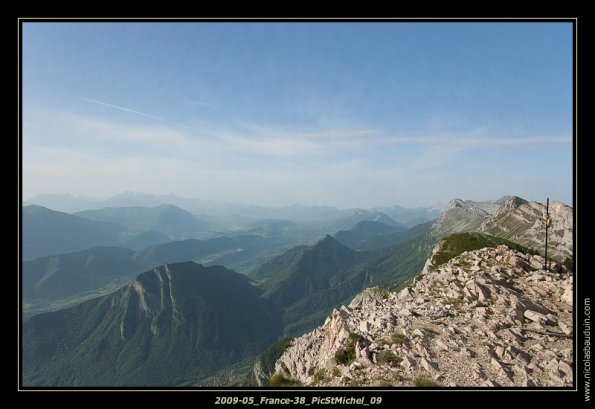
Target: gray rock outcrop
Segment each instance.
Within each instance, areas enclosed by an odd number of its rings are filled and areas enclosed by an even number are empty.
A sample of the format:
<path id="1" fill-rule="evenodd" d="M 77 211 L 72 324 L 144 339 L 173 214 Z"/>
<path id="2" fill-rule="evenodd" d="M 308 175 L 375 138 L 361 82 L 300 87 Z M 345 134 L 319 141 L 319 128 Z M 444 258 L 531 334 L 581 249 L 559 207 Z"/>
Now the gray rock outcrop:
<path id="1" fill-rule="evenodd" d="M 572 386 L 572 296 L 573 276 L 564 266 L 554 263 L 550 272 L 541 269 L 543 257 L 523 254 L 501 245 L 496 248 L 487 248 L 462 254 L 439 267 L 428 265 L 411 286 L 396 293 L 375 287 L 367 289 L 355 297 L 349 305 L 334 310 L 322 325 L 311 332 L 293 340 L 292 344 L 276 362 L 275 371 L 307 385 L 334 386 L 410 386 L 431 382 L 441 386 L 546 386 Z"/>
<path id="2" fill-rule="evenodd" d="M 512 196 L 496 212 L 479 227 L 478 231 L 508 239 L 525 246 L 543 251 L 545 239 L 545 226 L 546 206 L 540 203 L 527 201 L 518 197 Z M 552 222 L 549 232 L 549 242 L 548 249 L 549 255 L 563 259 L 567 257 L 572 257 L 573 251 L 573 209 L 562 203 L 555 201 L 549 205 L 549 211 Z"/>

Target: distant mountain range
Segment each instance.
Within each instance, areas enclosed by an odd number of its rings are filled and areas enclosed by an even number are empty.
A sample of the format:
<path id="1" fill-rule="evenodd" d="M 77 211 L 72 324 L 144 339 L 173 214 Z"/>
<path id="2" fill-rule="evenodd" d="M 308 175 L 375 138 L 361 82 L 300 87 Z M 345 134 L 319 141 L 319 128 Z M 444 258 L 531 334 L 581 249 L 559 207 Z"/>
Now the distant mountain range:
<path id="1" fill-rule="evenodd" d="M 342 226 L 352 227 L 361 221 L 380 220 L 390 224 L 388 228 L 397 231 L 406 231 L 402 226 L 383 213 L 357 210 L 334 221 L 315 224 L 299 224 L 286 220 L 267 219 L 250 221 L 244 230 L 205 232 L 209 225 L 186 211 L 171 205 L 160 205 L 153 208 L 136 207 L 108 208 L 78 212 L 74 215 L 55 211 L 35 205 L 23 207 L 23 237 L 24 317 L 69 306 L 117 288 L 142 270 L 164 263 L 183 261 L 194 261 L 207 265 L 219 264 L 246 272 L 288 249 L 302 243 L 312 243 L 328 232 L 334 232 Z M 171 241 L 172 239 L 198 235 L 215 236 L 210 238 Z M 389 241 L 377 239 L 381 246 Z"/>
<path id="2" fill-rule="evenodd" d="M 366 250 L 388 246 L 393 242 L 401 238 L 407 237 L 409 233 L 408 229 L 398 226 L 394 226 L 388 225 L 379 221 L 375 221 L 363 220 L 358 223 L 351 229 L 338 231 L 334 236 L 339 242 L 348 247 L 357 250 Z"/>
<path id="3" fill-rule="evenodd" d="M 307 243 L 317 232 L 305 232 L 293 222 L 280 220 L 257 221 L 247 233 L 201 240 L 192 239 L 152 245 L 152 241 L 161 242 L 168 241 L 163 232 L 133 232 L 113 223 L 92 221 L 35 206 L 28 206 L 23 209 L 24 217 L 24 258 L 33 251 L 39 252 L 40 244 L 48 245 L 44 253 L 63 252 L 80 247 L 84 249 L 27 261 L 23 263 L 25 316 L 70 305 L 117 288 L 142 270 L 166 263 L 182 261 L 193 261 L 208 265 L 219 264 L 232 268 L 238 268 L 263 283 L 273 276 L 278 280 L 291 263 L 290 259 L 307 247 L 291 248 L 300 242 Z M 339 220 L 339 224 L 349 225 L 362 218 L 383 220 L 392 224 L 388 225 L 379 221 L 361 220 L 352 229 L 339 231 L 334 235 L 337 241 L 352 250 L 373 250 L 390 247 L 394 253 L 393 261 L 402 267 L 394 271 L 389 281 L 413 276 L 424 262 L 435 243 L 446 235 L 463 231 L 480 231 L 511 239 L 540 251 L 544 236 L 542 219 L 537 215 L 545 209 L 518 198 L 505 198 L 494 202 L 451 201 L 448 210 L 436 222 L 418 226 L 409 230 L 380 212 L 357 211 Z M 153 209 L 143 208 L 104 209 L 91 212 L 93 217 L 119 221 L 139 228 L 139 213 L 150 216 L 145 228 L 164 228 L 176 225 L 177 214 L 191 226 L 194 218 L 191 214 L 173 206 L 159 206 Z M 572 209 L 560 204 L 552 204 L 552 211 L 558 215 L 550 236 L 550 255 L 565 257 L 572 252 L 572 229 L 565 225 L 572 222 Z M 522 224 L 517 213 L 530 211 L 530 217 Z M 143 248 L 134 252 L 113 246 L 141 247 L 141 243 Z M 110 248 L 84 248 L 96 244 L 111 246 Z M 288 253 L 274 259 L 270 258 L 289 248 Z M 376 275 L 376 284 L 389 282 Z M 59 231 L 57 240 L 46 233 Z M 499 208 L 493 218 L 489 212 Z M 30 238 L 38 238 L 32 247 Z M 332 223 L 326 229 L 335 230 Z M 377 260 L 376 256 L 371 256 L 372 263 Z M 523 232 L 521 237 L 515 231 Z"/>
<path id="4" fill-rule="evenodd" d="M 357 225 L 359 222 L 366 221 L 378 222 L 402 230 L 406 230 L 406 226 L 394 220 L 389 216 L 384 213 L 377 211 L 370 211 L 357 209 L 335 222 L 335 227 L 340 230 L 350 229 Z"/>
<path id="5" fill-rule="evenodd" d="M 194 239 L 175 241 L 150 246 L 138 251 L 116 247 L 97 247 L 76 252 L 43 257 L 24 261 L 22 269 L 23 281 L 24 312 L 26 317 L 31 315 L 72 305 L 89 298 L 105 293 L 106 289 L 113 290 L 129 281 L 140 272 L 165 263 L 172 263 L 180 261 L 193 261 L 207 265 L 220 264 L 231 268 L 249 265 L 257 260 L 264 259 L 284 250 L 288 244 L 281 238 L 252 234 L 220 237 L 202 240 Z"/>
<path id="6" fill-rule="evenodd" d="M 378 222 L 361 222 L 351 230 L 338 232 L 335 239 L 329 236 L 313 247 L 293 249 L 255 270 L 251 276 L 264 282 L 265 296 L 285 309 L 286 334 L 290 335 L 299 329 L 312 326 L 323 318 L 318 313 L 336 304 L 339 299 L 352 297 L 355 288 L 363 288 L 375 285 L 386 287 L 411 278 L 418 274 L 433 248 L 441 239 L 453 233 L 479 231 L 508 239 L 540 252 L 544 233 L 545 206 L 534 202 L 530 203 L 514 196 L 492 201 L 476 202 L 457 199 L 450 202 L 447 211 L 436 221 L 417 226 L 407 231 L 390 232 L 391 227 Z M 559 261 L 572 252 L 572 209 L 559 203 L 554 203 L 551 211 L 557 214 L 551 233 L 556 238 L 551 241 L 550 254 L 557 255 Z M 355 251 L 341 244 L 342 239 L 354 248 L 369 247 L 368 251 Z M 374 239 L 384 243 L 384 247 L 373 247 Z"/>
<path id="7" fill-rule="evenodd" d="M 408 229 L 381 211 L 353 211 L 309 230 L 295 221 L 270 219 L 258 221 L 240 234 L 198 240 L 192 239 L 152 245 L 138 251 L 116 248 L 100 248 L 36 259 L 23 263 L 23 293 L 26 300 L 54 297 L 68 306 L 68 296 L 78 302 L 92 292 L 107 294 L 58 311 L 37 315 L 25 320 L 23 328 L 23 378 L 26 385 L 165 385 L 202 384 L 230 366 L 252 359 L 285 336 L 299 335 L 319 326 L 332 309 L 348 302 L 363 289 L 373 286 L 392 288 L 400 286 L 420 273 L 435 245 L 444 237 L 457 232 L 480 231 L 540 250 L 543 231 L 544 205 L 508 196 L 497 201 L 476 202 L 454 199 L 440 218 Z M 553 216 L 551 254 L 559 258 L 572 253 L 572 208 L 554 202 L 550 207 Z M 306 237 L 320 231 L 332 231 L 344 222 L 347 227 L 312 244 L 295 245 L 296 235 Z M 123 226 L 105 221 L 99 222 L 53 212 L 48 214 L 51 221 L 58 217 L 68 223 L 98 223 L 130 230 Z M 220 266 L 203 267 L 197 264 L 249 265 L 257 261 L 261 264 L 245 270 L 247 277 Z M 277 344 L 270 354 L 274 355 L 284 348 Z M 31 211 L 46 212 L 34 206 Z"/>
<path id="8" fill-rule="evenodd" d="M 252 219 L 265 219 L 288 220 L 302 222 L 328 222 L 340 219 L 349 215 L 359 209 L 340 209 L 328 206 L 307 206 L 296 204 L 289 206 L 274 208 L 244 204 L 219 202 L 194 198 L 186 198 L 173 195 L 166 195 L 160 196 L 134 192 L 125 192 L 106 200 L 97 200 L 81 198 L 66 194 L 46 194 L 37 196 L 25 201 L 24 205 L 38 205 L 60 211 L 71 213 L 93 209 L 127 207 L 155 207 L 166 204 L 174 205 L 214 224 L 220 223 L 227 224 L 231 219 L 242 224 Z M 444 210 L 441 206 L 424 208 L 406 208 L 399 206 L 369 209 L 369 212 L 381 212 L 408 227 L 434 219 L 440 215 Z M 338 230 L 346 227 L 342 226 Z"/>
<path id="9" fill-rule="evenodd" d="M 189 213 L 173 206 L 159 206 L 155 208 L 133 208 L 105 209 L 81 212 L 75 215 L 59 212 L 35 205 L 24 206 L 22 219 L 23 231 L 23 258 L 26 259 L 72 252 L 100 246 L 117 246 L 138 249 L 153 244 L 163 243 L 176 238 L 201 236 L 205 229 L 205 224 Z"/>
<path id="10" fill-rule="evenodd" d="M 23 258 L 27 259 L 54 254 L 66 253 L 101 246 L 112 246 L 121 244 L 121 235 L 125 234 L 126 228 L 116 224 L 89 220 L 65 213 L 53 211 L 39 206 L 31 205 L 23 208 L 22 227 L 22 246 Z"/>
<path id="11" fill-rule="evenodd" d="M 23 296 L 25 300 L 40 298 L 45 300 L 58 299 L 75 295 L 104 287 L 114 280 L 123 279 L 129 280 L 137 274 L 146 269 L 146 265 L 134 260 L 134 252 L 129 249 L 114 247 L 99 247 L 61 255 L 37 258 L 23 263 Z"/>
<path id="12" fill-rule="evenodd" d="M 163 204 L 152 208 L 142 207 L 134 207 L 104 208 L 96 210 L 88 210 L 75 213 L 76 216 L 97 221 L 113 223 L 121 225 L 133 231 L 145 232 L 154 231 L 165 234 L 173 239 L 195 238 L 209 229 L 208 224 L 198 218 L 187 211 L 172 205 Z"/>
<path id="13" fill-rule="evenodd" d="M 385 214 L 406 227 L 412 227 L 416 225 L 425 223 L 429 221 L 437 218 L 446 210 L 447 206 L 441 203 L 439 203 L 431 207 L 407 208 L 396 205 L 392 207 L 381 207 L 370 209 L 372 211 L 377 211 Z"/>

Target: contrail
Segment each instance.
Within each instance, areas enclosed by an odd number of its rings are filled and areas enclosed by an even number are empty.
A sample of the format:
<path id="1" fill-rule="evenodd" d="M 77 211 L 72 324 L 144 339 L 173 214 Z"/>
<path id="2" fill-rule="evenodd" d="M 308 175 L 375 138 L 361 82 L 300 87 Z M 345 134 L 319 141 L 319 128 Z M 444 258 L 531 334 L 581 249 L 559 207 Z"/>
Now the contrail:
<path id="1" fill-rule="evenodd" d="M 128 108 L 96 100 L 93 99 L 80 97 L 82 100 L 96 104 L 108 107 L 114 109 L 139 115 L 146 117 L 155 119 L 159 120 L 163 120 L 163 118 L 153 115 L 138 111 Z"/>

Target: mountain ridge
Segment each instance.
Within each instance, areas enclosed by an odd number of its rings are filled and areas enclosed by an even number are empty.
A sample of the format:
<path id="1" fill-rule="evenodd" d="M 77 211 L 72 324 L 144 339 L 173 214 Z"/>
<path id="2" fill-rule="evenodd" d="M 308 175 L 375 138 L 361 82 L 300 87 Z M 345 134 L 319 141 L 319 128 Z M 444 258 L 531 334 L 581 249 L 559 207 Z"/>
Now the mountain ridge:
<path id="1" fill-rule="evenodd" d="M 387 247 L 401 238 L 407 237 L 409 229 L 404 230 L 399 227 L 391 226 L 378 221 L 363 220 L 359 222 L 352 228 L 348 230 L 340 230 L 334 234 L 335 239 L 344 245 L 355 250 L 368 250 L 383 247 Z"/>
<path id="2" fill-rule="evenodd" d="M 365 288 L 375 285 L 389 286 L 403 283 L 421 271 L 436 242 L 451 232 L 484 231 L 493 235 L 494 228 L 521 220 L 518 231 L 511 228 L 511 240 L 526 237 L 529 244 L 531 239 L 537 238 L 543 216 L 541 204 L 533 204 L 515 196 L 495 201 L 477 202 L 454 199 L 439 220 L 411 228 L 403 240 L 397 240 L 388 247 L 359 251 L 351 249 L 335 237 L 328 235 L 311 246 L 300 246 L 293 248 L 264 264 L 250 276 L 258 280 L 257 288 L 249 283 L 249 279 L 237 273 L 224 273 L 221 279 L 233 276 L 232 282 L 242 281 L 248 285 L 245 295 L 266 314 L 276 319 L 266 320 L 264 334 L 270 334 L 270 344 L 282 335 L 296 335 L 309 330 L 322 322 L 330 310 L 346 303 Z M 160 313 L 159 305 L 165 305 L 159 277 L 165 278 L 164 271 L 149 278 L 133 279 L 126 293 L 130 304 L 121 304 L 122 297 L 111 303 L 120 306 L 118 311 L 120 327 L 101 323 L 110 342 L 99 336 L 94 336 L 91 349 L 81 350 L 73 344 L 75 359 L 85 362 L 84 354 L 98 354 L 106 341 L 112 353 L 118 328 L 122 342 L 133 339 L 145 346 L 149 337 L 164 333 L 159 320 L 153 321 Z M 221 351 L 230 351 L 222 340 L 221 322 L 216 320 L 220 324 L 207 323 L 207 332 L 211 331 L 214 341 L 212 354 L 207 360 L 209 368 L 219 365 L 235 364 L 264 349 L 259 346 L 247 351 L 236 346 L 232 353 L 234 360 Z M 165 259 L 152 251 L 158 247 L 134 258 L 149 263 L 163 262 L 167 264 L 184 259 L 196 260 L 208 254 L 200 252 L 200 247 L 207 244 L 194 239 L 179 243 L 189 246 L 187 250 Z M 552 202 L 551 211 L 566 215 L 561 222 L 554 217 L 554 228 L 551 233 L 564 238 L 572 237 L 572 209 Z M 291 222 L 274 220 L 255 227 L 252 242 L 264 243 L 268 234 L 278 234 L 294 227 Z M 67 366 L 39 363 L 29 379 L 48 379 L 52 373 L 72 371 Z M 219 260 L 232 259 L 246 250 L 245 246 L 229 237 L 214 238 L 214 243 L 230 241 L 232 250 L 241 247 L 241 251 L 217 255 Z M 91 315 L 108 314 L 101 300 L 115 293 L 75 306 L 95 312 Z M 206 308 L 217 300 L 204 301 L 206 295 L 194 290 L 189 300 L 201 299 L 201 309 L 210 311 L 207 315 L 216 313 L 218 307 L 214 310 Z M 186 381 L 200 383 L 200 379 L 213 375 L 213 372 L 192 372 L 192 376 Z M 89 373 L 77 377 L 59 378 L 59 382 L 89 382 Z M 351 230 L 357 232 L 357 226 L 391 227 L 375 221 L 363 220 Z M 147 368 L 141 360 L 127 369 L 146 373 Z M 193 268 L 194 262 L 174 263 L 179 268 Z M 202 314 L 189 312 L 189 322 L 195 322 Z M 61 311 L 50 321 L 63 320 L 56 318 L 73 313 Z M 564 240 L 552 240 L 552 248 L 565 244 Z M 167 307 L 167 315 L 174 321 L 173 307 Z M 139 329 L 144 332 L 148 331 L 154 335 L 135 335 Z M 39 319 L 35 319 L 33 328 L 43 327 Z M 150 366 L 157 366 L 153 350 Z M 126 311 L 130 311 L 129 319 L 120 319 Z M 428 263 L 422 274 L 428 274 Z M 219 296 L 226 301 L 229 294 Z M 187 348 L 186 341 L 179 341 Z M 531 264 L 531 258 L 525 262 Z"/>
<path id="3" fill-rule="evenodd" d="M 155 231 L 166 234 L 172 239 L 196 238 L 207 230 L 208 226 L 205 222 L 199 219 L 187 211 L 170 204 L 162 204 L 154 207 L 143 207 L 139 206 L 127 207 L 105 207 L 100 209 L 80 211 L 75 213 L 75 215 L 86 219 L 119 224 L 128 228 L 144 232 Z"/>
<path id="4" fill-rule="evenodd" d="M 140 274 L 127 285 L 108 295 L 84 302 L 73 307 L 32 317 L 23 324 L 23 383 L 28 386 L 152 386 L 178 385 L 193 380 L 197 382 L 222 367 L 253 355 L 274 341 L 280 332 L 278 311 L 259 296 L 261 291 L 250 285 L 245 277 L 219 266 L 206 267 L 190 262 L 163 265 Z"/>
<path id="5" fill-rule="evenodd" d="M 514 241 L 520 244 L 534 248 L 544 254 L 546 206 L 541 203 L 528 201 L 516 196 L 512 196 L 498 209 L 492 217 L 487 220 L 479 227 L 478 231 L 491 234 Z M 548 249 L 550 256 L 556 256 L 561 262 L 566 258 L 573 258 L 573 208 L 554 200 L 550 205 L 550 216 L 553 224 L 549 229 L 549 244 Z"/>
<path id="6" fill-rule="evenodd" d="M 28 259 L 38 257 L 71 252 L 93 247 L 116 245 L 120 243 L 120 235 L 126 230 L 123 226 L 112 223 L 99 222 L 82 218 L 63 212 L 58 212 L 36 205 L 30 205 L 22 208 L 22 244 L 23 258 Z"/>

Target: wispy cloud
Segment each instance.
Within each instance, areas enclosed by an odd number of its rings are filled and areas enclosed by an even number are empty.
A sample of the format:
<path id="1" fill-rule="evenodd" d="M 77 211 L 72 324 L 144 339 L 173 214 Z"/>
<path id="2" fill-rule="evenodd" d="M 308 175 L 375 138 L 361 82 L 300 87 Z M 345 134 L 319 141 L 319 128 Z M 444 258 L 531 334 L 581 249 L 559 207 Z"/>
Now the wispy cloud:
<path id="1" fill-rule="evenodd" d="M 173 122 L 157 116 L 94 99 L 81 98 L 87 102 L 158 120 L 156 124 L 135 124 L 125 121 L 114 121 L 87 115 L 51 112 L 44 113 L 37 107 L 31 107 L 41 116 L 36 121 L 29 115 L 28 125 L 38 123 L 36 132 L 44 135 L 45 141 L 53 140 L 63 146 L 78 146 L 131 155 L 160 155 L 183 158 L 200 158 L 204 160 L 215 160 L 219 157 L 243 154 L 257 161 L 260 155 L 283 161 L 290 158 L 302 160 L 331 160 L 339 158 L 338 152 L 355 158 L 363 154 L 369 156 L 383 150 L 395 149 L 393 154 L 400 155 L 399 147 L 419 146 L 423 150 L 414 154 L 421 156 L 416 160 L 409 155 L 400 159 L 418 163 L 443 163 L 457 151 L 468 150 L 511 149 L 522 147 L 570 144 L 572 138 L 563 136 L 492 137 L 487 129 L 475 129 L 458 135 L 443 133 L 412 135 L 392 135 L 385 131 L 367 128 L 324 128 L 307 130 L 238 122 L 233 130 L 204 124 L 200 129 Z M 47 129 L 62 129 L 51 139 L 48 134 Z M 423 160 L 426 155 L 432 157 L 431 161 Z"/>
<path id="2" fill-rule="evenodd" d="M 366 137 L 372 135 L 380 135 L 379 131 L 375 129 L 368 129 L 332 128 L 324 127 L 319 129 L 308 131 L 303 131 L 282 127 L 242 122 L 236 123 L 243 129 L 254 135 L 265 138 L 305 139 L 315 139 L 319 140 L 338 139 L 346 139 Z"/>
<path id="3" fill-rule="evenodd" d="M 221 152 L 221 142 L 214 138 L 203 137 L 198 131 L 189 131 L 170 125 L 165 121 L 160 121 L 150 124 L 111 120 L 82 114 L 52 110 L 29 106 L 26 115 L 27 119 L 24 128 L 26 135 L 25 143 L 34 146 L 59 147 L 71 148 L 100 153 L 111 153 L 121 156 L 129 156 L 178 157 L 182 158 L 199 157 L 209 153 L 211 157 Z"/>
<path id="4" fill-rule="evenodd" d="M 292 156 L 317 153 L 321 151 L 324 147 L 319 143 L 301 138 L 272 138 L 268 137 L 262 138 L 252 138 L 237 133 L 217 132 L 216 135 L 224 144 L 226 148 L 239 152 L 279 156 Z"/>
<path id="5" fill-rule="evenodd" d="M 407 136 L 385 137 L 370 142 L 382 145 L 423 145 L 446 146 L 466 148 L 516 147 L 521 146 L 536 145 L 563 144 L 570 144 L 573 139 L 569 136 L 540 136 L 518 137 L 463 137 L 452 135 L 443 135 L 441 136 Z"/>
<path id="6" fill-rule="evenodd" d="M 194 126 L 179 122 L 170 120 L 159 116 L 143 112 L 126 107 L 89 98 L 79 97 L 81 99 L 88 102 L 113 109 L 157 120 L 161 122 L 195 131 L 201 132 L 202 130 Z M 217 107 L 214 105 L 205 103 L 201 103 L 205 106 Z"/>
<path id="7" fill-rule="evenodd" d="M 199 106 L 213 108 L 219 108 L 219 106 L 214 104 L 209 103 L 202 101 L 195 100 L 190 103 L 190 104 L 194 106 Z"/>
<path id="8" fill-rule="evenodd" d="M 161 117 L 143 112 L 139 111 L 129 108 L 93 99 L 90 98 L 80 97 L 84 101 L 103 106 L 107 107 L 124 112 L 130 113 L 142 116 L 159 120 L 164 120 Z"/>
<path id="9" fill-rule="evenodd" d="M 444 132 L 437 132 L 432 134 L 412 135 L 390 135 L 388 132 L 376 129 L 322 129 L 305 132 L 284 128 L 242 123 L 238 123 L 245 132 L 232 133 L 219 131 L 213 133 L 234 147 L 243 148 L 256 152 L 285 155 L 315 153 L 319 153 L 334 150 L 380 149 L 393 146 L 414 146 L 429 147 L 441 149 L 473 149 L 512 148 L 524 146 L 542 146 L 556 144 L 570 144 L 573 139 L 569 136 L 541 136 L 507 137 L 493 136 L 487 128 L 479 128 L 456 134 Z"/>
<path id="10" fill-rule="evenodd" d="M 67 192 L 89 196 L 109 196 L 125 190 L 133 190 L 161 194 L 174 192 L 179 195 L 207 197 L 214 200 L 255 202 L 272 205 L 284 205 L 296 202 L 360 207 L 395 203 L 406 204 L 410 197 L 415 197 L 419 204 L 428 204 L 440 198 L 468 195 L 473 192 L 481 192 L 487 184 L 501 192 L 523 192 L 527 185 L 538 185 L 533 163 L 500 159 L 513 158 L 518 147 L 549 146 L 556 150 L 560 147 L 566 148 L 572 138 L 561 136 L 538 136 L 497 138 L 488 136 L 490 132 L 471 132 L 462 136 L 442 135 L 409 135 L 391 136 L 386 132 L 357 129 L 321 129 L 308 131 L 261 126 L 248 129 L 237 127 L 232 131 L 205 126 L 202 132 L 170 126 L 166 120 L 153 124 L 141 124 L 72 113 L 42 110 L 28 105 L 23 150 L 23 187 L 27 197 L 48 191 Z M 481 177 L 466 177 L 465 161 L 459 155 L 470 149 L 482 150 L 480 157 L 487 162 Z M 516 174 L 530 175 L 521 180 Z M 495 156 L 490 149 L 499 151 Z M 409 144 L 416 149 L 406 149 Z"/>
<path id="11" fill-rule="evenodd" d="M 458 143 L 462 146 L 493 147 L 512 147 L 534 145 L 565 144 L 570 144 L 573 139 L 569 136 L 529 136 L 531 137 L 507 138 L 464 138 Z"/>

